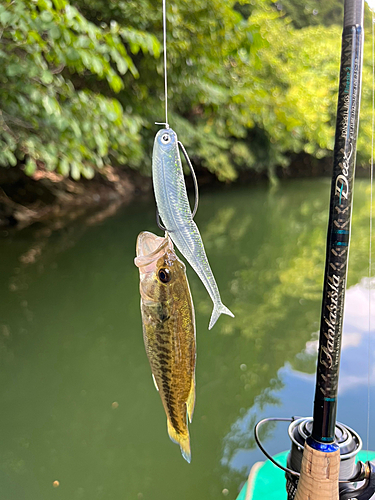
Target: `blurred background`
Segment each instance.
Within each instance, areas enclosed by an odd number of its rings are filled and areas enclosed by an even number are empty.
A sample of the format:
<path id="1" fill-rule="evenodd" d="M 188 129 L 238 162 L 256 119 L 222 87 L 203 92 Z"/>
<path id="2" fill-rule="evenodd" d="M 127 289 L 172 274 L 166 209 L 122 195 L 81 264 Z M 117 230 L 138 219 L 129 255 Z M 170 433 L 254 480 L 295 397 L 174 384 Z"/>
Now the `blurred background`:
<path id="1" fill-rule="evenodd" d="M 0 497 L 9 500 L 217 499 L 235 499 L 253 463 L 264 458 L 253 440 L 253 425 L 264 416 L 310 416 L 312 411 L 330 185 L 343 9 L 343 2 L 302 0 L 235 2 L 212 0 L 167 1 L 168 38 L 169 121 L 192 158 L 202 192 L 196 218 L 224 303 L 234 312 L 236 318 L 222 317 L 211 331 L 207 330 L 212 304 L 201 282 L 189 266 L 187 272 L 197 313 L 197 403 L 191 428 L 192 464 L 187 464 L 167 435 L 165 414 L 153 383 L 143 343 L 139 301 L 139 275 L 134 263 L 136 235 L 143 229 L 158 233 L 151 183 L 151 150 L 158 123 L 164 119 L 161 0 L 116 1 L 100 0 L 3 0 L 0 6 L 0 398 Z M 375 435 L 367 433 L 367 401 L 375 405 L 375 362 L 371 334 L 373 283 L 369 276 L 369 240 L 371 128 L 372 110 L 371 13 L 366 3 L 366 35 L 361 116 L 350 257 L 340 381 L 339 420 L 359 431 L 367 449 L 375 449 Z M 263 442 L 272 454 L 290 448 L 285 425 L 265 427 Z"/>

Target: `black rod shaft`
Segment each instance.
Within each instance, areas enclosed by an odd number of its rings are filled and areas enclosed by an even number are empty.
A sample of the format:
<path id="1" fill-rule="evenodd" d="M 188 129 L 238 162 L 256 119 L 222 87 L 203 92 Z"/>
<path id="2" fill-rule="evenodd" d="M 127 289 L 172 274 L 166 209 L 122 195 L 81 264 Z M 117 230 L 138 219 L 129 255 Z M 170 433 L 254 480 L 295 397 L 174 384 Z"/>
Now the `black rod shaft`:
<path id="1" fill-rule="evenodd" d="M 363 18 L 364 0 L 345 0 L 340 73 L 336 128 L 328 230 L 320 332 L 314 406 L 312 439 L 322 443 L 334 443 L 337 406 L 337 396 L 345 293 L 349 248 L 352 203 L 360 102 L 363 43 Z"/>

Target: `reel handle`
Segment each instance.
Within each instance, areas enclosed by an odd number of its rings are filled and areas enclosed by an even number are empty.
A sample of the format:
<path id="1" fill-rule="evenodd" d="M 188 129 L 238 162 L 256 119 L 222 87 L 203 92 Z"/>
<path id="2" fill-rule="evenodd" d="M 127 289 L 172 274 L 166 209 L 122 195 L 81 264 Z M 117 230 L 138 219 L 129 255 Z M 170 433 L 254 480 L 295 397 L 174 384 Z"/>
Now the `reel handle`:
<path id="1" fill-rule="evenodd" d="M 358 481 L 367 481 L 360 487 L 355 487 L 353 483 L 343 484 L 341 483 L 339 487 L 339 496 L 340 500 L 350 500 L 354 499 L 361 500 L 370 500 L 373 496 L 375 492 L 375 462 L 365 462 L 367 463 L 359 462 L 357 464 L 357 474 L 351 481 L 355 480 L 357 478 Z"/>

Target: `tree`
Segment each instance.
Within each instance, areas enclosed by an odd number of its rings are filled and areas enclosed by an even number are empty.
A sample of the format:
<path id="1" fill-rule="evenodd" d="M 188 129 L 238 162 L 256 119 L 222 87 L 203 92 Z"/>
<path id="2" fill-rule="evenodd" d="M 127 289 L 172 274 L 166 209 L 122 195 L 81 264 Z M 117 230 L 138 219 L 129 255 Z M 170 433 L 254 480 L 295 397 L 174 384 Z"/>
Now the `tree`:
<path id="1" fill-rule="evenodd" d="M 284 12 L 292 21 L 294 26 L 297 28 L 303 28 L 309 26 L 318 25 L 331 26 L 332 24 L 336 24 L 342 26 L 343 16 L 343 9 L 344 5 L 342 1 L 338 0 L 330 0 L 317 3 L 316 0 L 281 0 L 274 3 L 277 9 Z"/>
<path id="2" fill-rule="evenodd" d="M 196 166 L 208 169 L 221 180 L 233 181 L 242 169 L 268 170 L 271 176 L 275 167 L 289 165 L 291 154 L 304 152 L 319 158 L 332 154 L 337 94 L 341 29 L 329 20 L 339 18 L 336 1 L 331 0 L 321 8 L 322 17 L 314 16 L 313 20 L 326 23 L 304 26 L 308 20 L 301 6 L 312 7 L 310 0 L 284 0 L 285 11 L 280 11 L 268 0 L 258 0 L 251 4 L 243 1 L 232 4 L 218 0 L 176 0 L 167 3 L 168 89 L 169 121 L 186 147 Z M 16 2 L 8 0 L 0 6 L 0 23 L 3 45 L 0 62 L 4 69 L 0 77 L 1 124 L 0 133 L 0 163 L 7 165 L 25 160 L 29 174 L 42 162 L 48 168 L 78 178 L 81 173 L 89 177 L 105 163 L 113 163 L 150 172 L 152 143 L 157 127 L 153 124 L 164 120 L 163 58 L 159 57 L 162 40 L 161 0 L 75 0 L 74 5 L 65 0 L 20 0 Z M 362 101 L 364 113 L 359 148 L 362 152 L 361 161 L 366 161 L 370 154 L 371 121 L 369 114 L 371 97 L 365 90 Z M 368 65 L 371 47 L 365 52 L 364 81 L 367 85 L 372 75 Z"/>
<path id="3" fill-rule="evenodd" d="M 130 45 L 133 53 L 142 50 L 155 56 L 159 55 L 159 44 L 153 36 L 130 28 L 124 29 L 114 26 L 103 29 L 87 21 L 76 8 L 64 0 L 25 0 L 17 2 L 6 0 L 0 7 L 0 23 L 2 43 L 0 54 L 0 64 L 3 69 L 0 74 L 0 164 L 5 165 L 15 165 L 19 159 L 26 162 L 26 171 L 32 174 L 40 161 L 50 170 L 56 169 L 65 176 L 69 173 L 76 179 L 82 174 L 90 178 L 96 169 L 111 159 L 123 163 L 131 160 L 136 165 L 141 159 L 139 128 L 142 120 L 127 113 L 116 99 L 97 93 L 83 83 L 93 78 L 103 81 L 112 94 L 118 93 L 123 87 L 121 76 L 129 72 L 133 79 L 139 75 L 124 42 Z M 81 75 L 81 87 L 77 90 L 72 80 L 72 75 Z"/>

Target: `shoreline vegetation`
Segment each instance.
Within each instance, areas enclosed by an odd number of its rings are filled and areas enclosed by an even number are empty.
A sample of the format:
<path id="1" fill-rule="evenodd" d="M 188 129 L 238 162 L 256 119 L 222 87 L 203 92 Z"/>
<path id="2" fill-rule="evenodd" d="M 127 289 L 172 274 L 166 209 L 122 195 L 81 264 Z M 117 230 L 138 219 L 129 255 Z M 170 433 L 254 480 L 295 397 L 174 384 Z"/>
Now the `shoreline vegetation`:
<path id="1" fill-rule="evenodd" d="M 18 229 L 22 229 L 36 222 L 57 227 L 83 216 L 88 224 L 99 222 L 112 215 L 123 205 L 130 203 L 138 198 L 152 196 L 152 182 L 150 177 L 146 177 L 135 171 L 107 166 L 91 179 L 82 179 L 78 182 L 41 168 L 29 177 L 21 168 L 0 169 L 0 228 L 12 227 Z M 243 171 L 236 181 L 231 183 L 223 183 L 204 169 L 197 170 L 197 177 L 201 191 L 212 189 L 218 190 L 242 184 L 269 183 L 276 185 L 283 180 L 301 178 L 331 177 L 332 159 L 317 160 L 307 155 L 298 155 L 291 161 L 290 166 L 276 168 L 270 180 L 269 172 Z M 356 177 L 366 177 L 369 170 L 358 165 Z M 186 179 L 188 190 L 193 192 L 193 185 L 190 175 Z"/>
<path id="2" fill-rule="evenodd" d="M 73 220 L 86 214 L 90 219 L 99 221 L 115 213 L 120 206 L 143 194 L 148 191 L 148 187 L 139 174 L 133 171 L 127 173 L 122 169 L 118 169 L 108 166 L 90 180 L 82 179 L 78 182 L 58 174 L 40 169 L 30 176 L 26 175 L 23 170 L 16 168 L 0 170 L 0 227 L 15 227 L 21 229 L 37 221 L 44 223 L 58 224 L 58 221 Z"/>
<path id="3" fill-rule="evenodd" d="M 106 210 L 126 202 L 150 189 L 151 151 L 156 128 L 154 124 L 164 116 L 164 97 L 161 6 L 159 0 L 128 0 L 122 3 L 103 0 L 4 0 L 0 5 L 0 226 L 24 227 L 34 221 L 70 217 L 76 213 Z M 318 7 L 315 0 L 241 0 L 230 3 L 219 0 L 175 0 L 167 3 L 168 97 L 169 121 L 186 148 L 195 167 L 201 188 L 266 180 L 274 184 L 282 178 L 325 175 L 330 169 L 334 136 L 342 13 L 342 0 L 328 0 Z M 361 122 L 358 143 L 358 164 L 368 165 L 371 151 L 371 46 L 365 43 Z M 366 30 L 371 31 L 371 14 L 366 3 Z"/>

